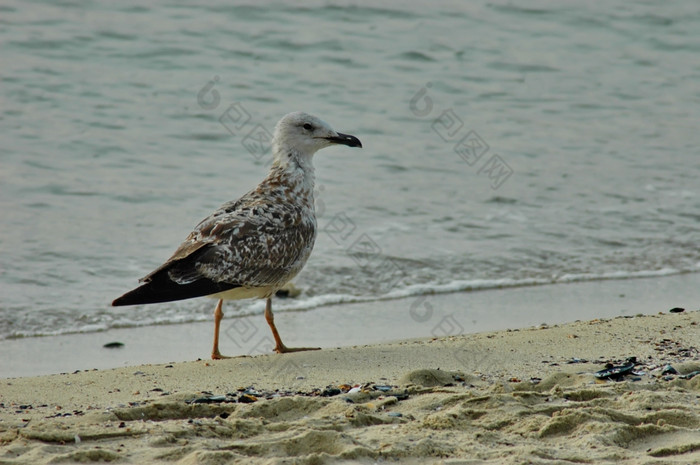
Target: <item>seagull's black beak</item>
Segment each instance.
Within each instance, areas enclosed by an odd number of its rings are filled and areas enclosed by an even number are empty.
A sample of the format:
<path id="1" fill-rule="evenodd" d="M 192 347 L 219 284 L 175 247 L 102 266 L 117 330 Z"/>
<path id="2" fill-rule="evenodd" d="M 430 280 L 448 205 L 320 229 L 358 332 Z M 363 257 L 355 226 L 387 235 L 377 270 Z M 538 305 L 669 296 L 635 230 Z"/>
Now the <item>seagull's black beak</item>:
<path id="1" fill-rule="evenodd" d="M 325 138 L 334 143 L 339 144 L 346 145 L 350 147 L 357 147 L 362 148 L 362 145 L 360 141 L 357 137 L 347 134 L 337 133 L 337 137 L 331 137 Z"/>

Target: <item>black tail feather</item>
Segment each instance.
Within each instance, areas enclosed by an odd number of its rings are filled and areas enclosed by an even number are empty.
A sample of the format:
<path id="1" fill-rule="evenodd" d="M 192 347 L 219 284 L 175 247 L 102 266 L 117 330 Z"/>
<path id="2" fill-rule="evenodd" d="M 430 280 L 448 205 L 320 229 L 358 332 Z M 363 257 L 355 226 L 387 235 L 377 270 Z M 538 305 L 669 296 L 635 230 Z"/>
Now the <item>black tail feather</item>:
<path id="1" fill-rule="evenodd" d="M 214 294 L 235 288 L 241 286 L 234 284 L 217 282 L 206 279 L 201 279 L 188 284 L 179 284 L 169 279 L 166 273 L 154 275 L 150 281 L 133 290 L 126 293 L 113 301 L 111 306 L 122 306 L 168 302 L 182 300 Z"/>

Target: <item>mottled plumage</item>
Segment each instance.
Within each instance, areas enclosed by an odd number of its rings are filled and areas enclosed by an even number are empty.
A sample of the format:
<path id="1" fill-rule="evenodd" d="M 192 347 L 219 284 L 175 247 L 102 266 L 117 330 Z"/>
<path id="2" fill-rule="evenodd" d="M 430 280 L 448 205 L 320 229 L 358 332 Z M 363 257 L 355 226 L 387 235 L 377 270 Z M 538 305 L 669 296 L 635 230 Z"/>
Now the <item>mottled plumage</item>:
<path id="1" fill-rule="evenodd" d="M 269 298 L 302 270 L 311 252 L 316 236 L 316 223 L 313 192 L 314 184 L 313 154 L 321 148 L 334 144 L 362 147 L 360 141 L 353 136 L 337 133 L 321 120 L 305 113 L 290 113 L 276 125 L 273 143 L 274 162 L 267 177 L 254 189 L 235 201 L 226 203 L 199 224 L 166 262 L 141 280 L 144 284 L 113 301 L 114 306 L 164 302 L 206 296 L 227 299 L 259 297 L 269 299 L 266 316 L 276 338 Z M 218 358 L 218 323 L 222 317 L 220 301 L 216 316 L 214 358 Z M 278 351 L 288 351 L 278 339 Z"/>

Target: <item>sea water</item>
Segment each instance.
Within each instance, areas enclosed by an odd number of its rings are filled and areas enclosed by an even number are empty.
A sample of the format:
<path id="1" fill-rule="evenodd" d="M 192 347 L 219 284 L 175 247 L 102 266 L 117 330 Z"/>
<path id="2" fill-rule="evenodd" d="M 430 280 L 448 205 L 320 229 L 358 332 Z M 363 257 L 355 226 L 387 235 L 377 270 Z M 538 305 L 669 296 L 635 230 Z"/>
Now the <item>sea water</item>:
<path id="1" fill-rule="evenodd" d="M 4 1 L 0 9 L 0 339 L 211 319 L 214 301 L 203 299 L 148 306 L 112 308 L 108 304 L 169 257 L 193 226 L 221 204 L 245 194 L 265 176 L 270 162 L 269 139 L 278 118 L 291 111 L 304 110 L 361 139 L 365 148 L 330 147 L 315 155 L 319 237 L 309 262 L 294 284 L 303 291 L 296 299 L 276 300 L 275 311 L 325 307 L 328 312 L 341 311 L 343 303 L 436 293 L 593 280 L 643 277 L 700 272 L 700 5 L 696 2 L 535 2 L 521 7 L 510 1 L 432 2 L 362 1 L 336 5 L 309 1 L 266 4 L 214 1 L 195 6 L 187 2 Z M 228 303 L 227 316 L 262 312 L 262 301 Z"/>

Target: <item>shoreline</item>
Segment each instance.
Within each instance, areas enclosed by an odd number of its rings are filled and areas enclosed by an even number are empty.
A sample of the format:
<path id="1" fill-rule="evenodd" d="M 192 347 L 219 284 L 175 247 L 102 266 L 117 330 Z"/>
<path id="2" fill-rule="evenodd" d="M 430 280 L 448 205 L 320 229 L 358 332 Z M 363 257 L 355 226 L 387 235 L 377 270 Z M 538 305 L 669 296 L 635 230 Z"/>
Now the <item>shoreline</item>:
<path id="1" fill-rule="evenodd" d="M 316 308 L 307 311 L 277 312 L 274 319 L 287 346 L 311 346 L 324 348 L 349 347 L 366 344 L 377 344 L 414 338 L 452 336 L 488 331 L 525 328 L 541 324 L 559 324 L 583 319 L 608 318 L 623 315 L 663 313 L 674 307 L 683 307 L 691 311 L 700 299 L 700 273 L 662 277 L 584 282 L 432 295 L 376 302 L 358 303 Z M 0 379 L 137 365 L 209 358 L 213 333 L 213 320 L 204 322 L 113 329 L 108 331 L 0 340 Z M 222 321 L 221 350 L 226 355 L 258 355 L 270 352 L 271 334 L 262 314 L 239 318 L 228 316 Z M 104 344 L 120 341 L 125 346 L 115 349 L 105 349 Z"/>
<path id="2" fill-rule="evenodd" d="M 72 461 L 119 461 L 123 463 L 148 463 L 165 460 L 180 463 L 375 463 L 380 460 L 427 464 L 592 462 L 597 463 L 690 463 L 700 459 L 700 375 L 682 380 L 682 376 L 700 370 L 700 311 L 654 315 L 629 316 L 464 335 L 406 340 L 392 343 L 286 354 L 146 365 L 54 375 L 0 380 L 0 453 L 5 463 L 42 463 Z M 601 380 L 592 375 L 610 361 L 617 365 L 634 356 L 639 362 L 634 373 L 617 382 Z M 667 363 L 680 372 L 671 376 L 660 374 Z"/>

